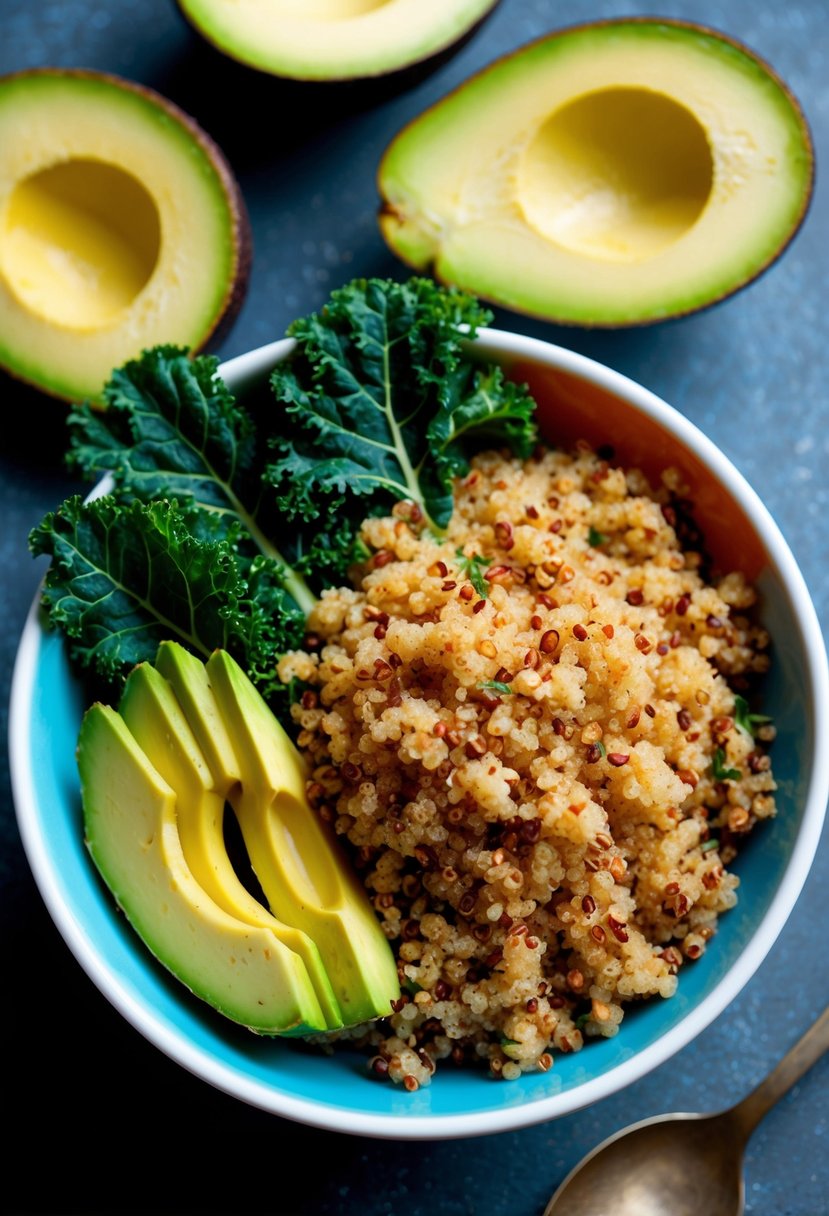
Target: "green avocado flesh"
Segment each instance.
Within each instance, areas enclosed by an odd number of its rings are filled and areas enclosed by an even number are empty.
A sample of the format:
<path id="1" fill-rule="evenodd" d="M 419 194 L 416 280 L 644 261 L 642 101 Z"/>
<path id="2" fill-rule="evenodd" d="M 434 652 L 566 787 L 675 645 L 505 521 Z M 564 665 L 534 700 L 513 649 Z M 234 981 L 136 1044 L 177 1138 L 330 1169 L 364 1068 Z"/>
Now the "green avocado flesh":
<path id="1" fill-rule="evenodd" d="M 40 389 L 67 401 L 99 400 L 112 370 L 154 344 L 169 343 L 200 349 L 239 305 L 247 282 L 247 220 L 239 192 L 224 156 L 193 120 L 151 89 L 106 74 L 78 70 L 36 69 L 0 77 L 0 363 L 0 367 Z"/>
<path id="2" fill-rule="evenodd" d="M 228 655 L 218 651 L 206 665 L 175 643 L 162 643 L 155 664 L 139 664 L 128 677 L 117 711 L 97 703 L 85 713 L 79 738 L 78 757 L 86 838 L 92 858 L 127 918 L 152 953 L 195 994 L 229 1018 L 263 1034 L 304 1035 L 334 1030 L 384 1016 L 400 990 L 394 956 L 366 895 L 336 843 L 306 803 L 302 758 L 246 675 Z M 224 814 L 235 814 L 267 907 L 249 891 L 236 872 L 225 843 Z"/>
<path id="3" fill-rule="evenodd" d="M 230 57 L 272 75 L 300 80 L 344 80 L 382 76 L 430 59 L 459 42 L 496 4 L 498 0 L 234 0 L 177 0 L 182 14 L 201 35 Z"/>
<path id="4" fill-rule="evenodd" d="M 177 824 L 177 795 L 152 767 L 117 711 L 98 703 L 87 711 L 81 727 L 78 749 L 86 836 L 90 853 L 126 917 L 153 954 L 192 991 L 228 1017 L 260 1033 L 311 1032 L 325 1028 L 322 1012 L 299 955 L 284 947 L 272 931 L 256 927 L 230 915 L 213 902 L 195 880 L 183 856 Z"/>
<path id="5" fill-rule="evenodd" d="M 378 170 L 381 232 L 390 247 L 407 265 L 511 310 L 565 324 L 617 326 L 646 323 L 698 309 L 730 295 L 771 264 L 794 236 L 808 208 L 813 184 L 813 150 L 807 125 L 794 98 L 769 67 L 744 48 L 712 32 L 681 22 L 625 19 L 565 30 L 526 46 L 476 74 L 405 127 L 389 144 Z"/>

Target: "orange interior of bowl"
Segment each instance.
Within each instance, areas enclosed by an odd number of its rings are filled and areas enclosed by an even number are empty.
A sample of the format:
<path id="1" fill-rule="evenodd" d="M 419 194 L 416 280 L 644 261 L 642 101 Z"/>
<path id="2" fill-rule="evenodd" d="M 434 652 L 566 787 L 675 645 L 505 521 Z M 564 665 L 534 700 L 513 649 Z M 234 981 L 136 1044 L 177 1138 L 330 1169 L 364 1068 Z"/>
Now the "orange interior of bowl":
<path id="1" fill-rule="evenodd" d="M 544 436 L 565 448 L 582 439 L 597 448 L 607 445 L 613 448 L 617 462 L 641 469 L 654 486 L 658 484 L 663 471 L 670 466 L 679 469 L 688 488 L 694 520 L 704 534 L 707 552 L 720 572 L 740 570 L 753 582 L 767 564 L 766 551 L 748 515 L 698 457 L 656 420 L 643 413 L 636 413 L 636 427 L 631 426 L 631 405 L 607 390 L 572 374 L 520 359 L 510 366 L 510 378 L 527 384 L 537 403 L 539 425 Z"/>

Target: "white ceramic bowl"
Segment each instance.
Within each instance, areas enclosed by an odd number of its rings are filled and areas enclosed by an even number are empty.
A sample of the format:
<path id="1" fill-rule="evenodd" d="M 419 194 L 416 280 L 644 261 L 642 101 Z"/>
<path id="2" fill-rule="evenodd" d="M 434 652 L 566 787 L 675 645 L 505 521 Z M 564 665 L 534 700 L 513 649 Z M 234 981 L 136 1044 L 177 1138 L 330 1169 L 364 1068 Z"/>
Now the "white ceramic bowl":
<path id="1" fill-rule="evenodd" d="M 581 1052 L 559 1058 L 551 1071 L 500 1084 L 477 1072 L 440 1069 L 431 1086 L 414 1093 L 369 1079 L 363 1057 L 344 1051 L 325 1058 L 298 1051 L 284 1041 L 258 1038 L 236 1027 L 193 998 L 151 958 L 101 885 L 83 845 L 74 748 L 83 707 L 80 691 L 70 674 L 61 638 L 43 630 L 36 602 L 25 625 L 13 678 L 10 741 L 13 790 L 25 850 L 45 904 L 77 960 L 108 1000 L 152 1043 L 191 1072 L 241 1101 L 284 1117 L 326 1129 L 381 1138 L 432 1139 L 494 1133 L 538 1123 L 586 1106 L 637 1080 L 685 1046 L 725 1009 L 761 964 L 793 908 L 814 857 L 829 793 L 827 657 L 819 625 L 806 585 L 789 548 L 762 501 L 715 445 L 682 415 L 636 383 L 576 353 L 511 333 L 487 330 L 477 340 L 482 354 L 508 364 L 517 380 L 528 380 L 538 399 L 542 424 L 561 442 L 584 437 L 597 444 L 613 443 L 619 460 L 653 470 L 671 464 L 683 469 L 710 549 L 723 566 L 743 568 L 760 589 L 762 618 L 773 638 L 773 667 L 765 688 L 764 709 L 774 717 L 778 733 L 773 756 L 779 787 L 779 816 L 751 833 L 734 867 L 741 879 L 739 906 L 721 918 L 719 932 L 701 961 L 681 972 L 678 994 L 669 1000 L 645 1003 L 628 1013 L 616 1038 L 590 1042 Z M 237 396 L 259 381 L 292 347 L 285 339 L 227 362 L 221 372 Z"/>

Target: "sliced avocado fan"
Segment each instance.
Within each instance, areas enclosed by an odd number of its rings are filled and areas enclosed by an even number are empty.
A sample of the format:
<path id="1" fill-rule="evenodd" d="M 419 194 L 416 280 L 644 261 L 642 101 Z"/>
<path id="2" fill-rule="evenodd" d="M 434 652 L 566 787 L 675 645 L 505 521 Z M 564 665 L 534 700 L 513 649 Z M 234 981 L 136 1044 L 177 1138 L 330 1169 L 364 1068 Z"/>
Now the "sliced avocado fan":
<path id="1" fill-rule="evenodd" d="M 211 899 L 195 879 L 185 859 L 177 825 L 178 795 L 152 766 L 117 711 L 98 702 L 85 713 L 80 730 L 78 752 L 86 842 L 93 859 L 121 910 L 147 947 L 185 986 L 228 1018 L 262 1034 L 304 1034 L 326 1030 L 326 1021 L 300 955 L 282 943 L 271 928 L 253 925 L 233 916 Z"/>
<path id="2" fill-rule="evenodd" d="M 304 933 L 280 922 L 250 893 L 236 874 L 225 845 L 223 828 L 225 799 L 216 789 L 210 771 L 169 682 L 151 664 L 140 664 L 128 675 L 118 710 L 150 762 L 177 793 L 177 825 L 184 857 L 198 883 L 213 900 L 230 915 L 243 922 L 271 930 L 281 942 L 301 957 L 325 1018 L 326 1029 L 335 1029 L 343 1025 L 341 1012 L 315 943 Z"/>
<path id="3" fill-rule="evenodd" d="M 389 1013 L 390 1003 L 399 993 L 399 982 L 392 952 L 364 890 L 330 830 L 308 807 L 305 794 L 306 773 L 303 759 L 251 681 L 226 651 L 217 649 L 205 665 L 177 643 L 161 643 L 155 665 L 169 680 L 212 769 L 215 785 L 234 810 L 251 863 L 275 917 L 306 932 L 319 949 L 346 1024 L 356 1024 Z"/>
<path id="4" fill-rule="evenodd" d="M 117 710 L 97 703 L 86 712 L 79 737 L 78 756 L 86 841 L 92 858 L 127 919 L 156 958 L 199 997 L 230 1018 L 262 1034 L 305 1035 L 331 1031 L 385 1016 L 400 991 L 394 955 L 365 892 L 334 838 L 306 802 L 303 759 L 247 676 L 225 651 L 217 651 L 206 665 L 175 642 L 164 642 L 153 664 L 139 664 L 128 678 Z M 223 832 L 226 802 L 236 816 L 248 856 L 269 907 L 247 889 L 230 860 Z"/>

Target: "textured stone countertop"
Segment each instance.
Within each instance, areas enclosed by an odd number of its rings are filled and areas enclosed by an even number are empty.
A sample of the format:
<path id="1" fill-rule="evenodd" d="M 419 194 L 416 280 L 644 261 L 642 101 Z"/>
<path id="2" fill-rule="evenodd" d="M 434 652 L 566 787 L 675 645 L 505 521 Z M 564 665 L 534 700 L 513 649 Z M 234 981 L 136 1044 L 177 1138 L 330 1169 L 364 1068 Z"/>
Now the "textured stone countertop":
<path id="1" fill-rule="evenodd" d="M 714 1110 L 735 1101 L 757 1082 L 826 1004 L 829 988 L 825 942 L 829 855 L 826 834 L 789 922 L 743 993 L 689 1046 L 642 1080 L 597 1105 L 544 1125 L 492 1137 L 413 1144 L 363 1139 L 321 1131 L 277 1119 L 225 1096 L 162 1055 L 124 1021 L 87 978 L 53 926 L 31 876 L 17 832 L 5 746 L 0 764 L 0 921 L 3 974 L 1 1090 L 6 1123 L 1 1207 L 9 1213 L 222 1212 L 314 1216 L 353 1212 L 365 1216 L 539 1216 L 549 1195 L 571 1166 L 600 1140 L 630 1121 L 670 1110 Z M 330 289 L 356 275 L 402 275 L 377 230 L 374 175 L 379 154 L 402 124 L 482 65 L 558 24 L 644 12 L 620 0 L 573 0 L 565 9 L 544 0 L 507 0 L 458 55 L 419 85 L 372 103 L 297 105 L 260 78 L 232 95 L 204 71 L 204 52 L 169 0 L 0 0 L 0 74 L 43 64 L 106 69 L 153 86 L 194 114 L 223 147 L 238 175 L 251 213 L 256 251 L 249 295 L 234 328 L 217 353 L 226 358 L 281 336 L 290 320 L 319 306 Z M 798 95 L 813 130 L 818 160 L 817 189 L 806 224 L 783 258 L 752 286 L 712 310 L 648 329 L 607 332 L 562 329 L 497 312 L 495 324 L 559 342 L 607 363 L 664 397 L 713 438 L 753 484 L 778 522 L 804 573 L 824 628 L 829 624 L 829 257 L 829 193 L 819 166 L 829 163 L 829 28 L 825 0 L 702 0 L 692 5 L 663 0 L 658 15 L 694 19 L 738 38 L 770 62 Z M 62 467 L 63 409 L 3 379 L 4 421 L 0 458 L 0 729 L 6 738 L 9 685 L 18 638 L 42 569 L 26 552 L 27 531 L 75 486 Z M 829 1149 L 825 1059 L 767 1116 L 749 1144 L 745 1165 L 747 1210 L 755 1216 L 818 1216 L 829 1211 Z"/>

